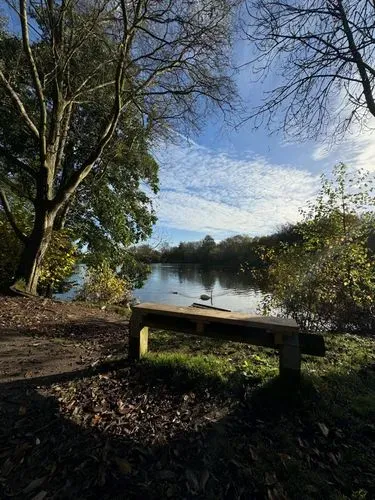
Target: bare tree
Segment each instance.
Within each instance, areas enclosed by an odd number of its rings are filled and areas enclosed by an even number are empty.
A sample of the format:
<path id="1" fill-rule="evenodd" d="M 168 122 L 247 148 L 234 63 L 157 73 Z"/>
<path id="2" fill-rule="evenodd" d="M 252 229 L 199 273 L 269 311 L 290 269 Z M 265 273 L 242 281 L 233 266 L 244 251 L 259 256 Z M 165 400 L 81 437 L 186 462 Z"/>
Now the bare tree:
<path id="1" fill-rule="evenodd" d="M 273 89 L 265 93 L 263 104 L 257 107 L 252 117 L 266 123 L 272 129 L 280 130 L 303 139 L 316 138 L 331 132 L 341 135 L 352 125 L 361 126 L 365 125 L 370 115 L 375 116 L 375 3 L 371 0 L 249 0 L 246 6 L 248 16 L 244 24 L 246 35 L 253 42 L 256 53 L 251 62 L 254 71 L 267 76 L 271 70 L 278 75 L 272 79 L 279 82 Z"/>
<path id="2" fill-rule="evenodd" d="M 93 168 L 104 169 L 103 155 L 114 138 L 120 139 L 127 129 L 119 124 L 124 113 L 144 122 L 145 128 L 179 119 L 194 125 L 211 102 L 225 110 L 229 109 L 234 90 L 229 74 L 230 63 L 229 52 L 232 17 L 238 0 L 8 0 L 6 5 L 18 15 L 19 28 L 10 33 L 3 33 L 0 39 L 0 95 L 3 111 L 0 140 L 0 200 L 12 226 L 25 245 L 17 277 L 25 280 L 27 292 L 36 293 L 41 264 L 49 243 L 56 218 L 67 210 L 71 198 Z M 34 222 L 32 232 L 26 236 L 19 230 L 6 195 L 8 189 L 30 200 L 34 211 Z M 12 126 L 5 125 L 6 118 Z"/>

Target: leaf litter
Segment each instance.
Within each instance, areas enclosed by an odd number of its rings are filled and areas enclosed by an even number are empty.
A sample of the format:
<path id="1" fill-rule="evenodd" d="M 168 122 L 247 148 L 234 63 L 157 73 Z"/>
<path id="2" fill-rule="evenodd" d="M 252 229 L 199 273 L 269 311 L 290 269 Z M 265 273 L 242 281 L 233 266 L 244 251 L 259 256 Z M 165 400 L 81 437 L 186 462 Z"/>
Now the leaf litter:
<path id="1" fill-rule="evenodd" d="M 196 386 L 187 388 L 172 384 L 167 378 L 154 379 L 141 363 L 133 364 L 123 360 L 107 364 L 103 351 L 97 349 L 91 357 L 87 354 L 87 369 L 74 372 L 67 378 L 8 380 L 0 385 L 0 498 L 35 500 L 73 498 L 101 499 L 124 498 L 158 499 L 163 498 L 242 499 L 332 498 L 331 493 L 350 496 L 355 491 L 366 490 L 369 499 L 375 496 L 374 435 L 368 430 L 370 425 L 353 428 L 346 418 L 324 421 L 313 416 L 319 394 L 305 406 L 273 407 L 270 394 L 258 398 L 263 389 L 259 384 L 240 393 L 215 387 Z M 107 346 L 120 337 L 110 338 L 115 329 L 91 324 L 92 342 Z M 52 335 L 36 312 L 40 338 Z M 74 334 L 74 343 L 91 342 L 90 337 L 79 336 L 79 328 Z M 12 314 L 15 324 L 22 322 L 15 306 Z M 366 450 L 365 462 L 356 457 Z M 60 323 L 65 321 L 59 304 Z"/>

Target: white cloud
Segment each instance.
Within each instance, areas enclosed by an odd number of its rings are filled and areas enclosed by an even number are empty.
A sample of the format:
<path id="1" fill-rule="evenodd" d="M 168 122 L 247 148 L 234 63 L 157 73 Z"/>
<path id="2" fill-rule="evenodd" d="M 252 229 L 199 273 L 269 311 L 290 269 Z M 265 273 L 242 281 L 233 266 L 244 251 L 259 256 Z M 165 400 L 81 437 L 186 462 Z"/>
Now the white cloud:
<path id="1" fill-rule="evenodd" d="M 316 176 L 306 170 L 298 169 L 289 165 L 280 165 L 270 162 L 264 157 L 250 154 L 245 158 L 238 158 L 234 155 L 212 151 L 191 141 L 180 140 L 179 144 L 162 144 L 154 151 L 160 165 L 160 177 L 161 191 L 157 203 L 157 210 L 159 224 L 166 227 L 198 231 L 211 234 L 219 239 L 231 233 L 266 234 L 275 230 L 278 226 L 287 222 L 295 222 L 299 217 L 298 209 L 305 205 L 306 201 L 316 193 L 319 184 Z"/>
<path id="2" fill-rule="evenodd" d="M 329 142 L 317 145 L 313 151 L 312 158 L 317 161 L 323 161 L 331 166 L 339 162 L 343 162 L 354 168 L 359 168 L 375 172 L 375 119 L 369 119 L 366 127 L 359 131 L 359 127 L 353 128 L 351 132 L 348 132 L 341 142 L 337 143 Z"/>

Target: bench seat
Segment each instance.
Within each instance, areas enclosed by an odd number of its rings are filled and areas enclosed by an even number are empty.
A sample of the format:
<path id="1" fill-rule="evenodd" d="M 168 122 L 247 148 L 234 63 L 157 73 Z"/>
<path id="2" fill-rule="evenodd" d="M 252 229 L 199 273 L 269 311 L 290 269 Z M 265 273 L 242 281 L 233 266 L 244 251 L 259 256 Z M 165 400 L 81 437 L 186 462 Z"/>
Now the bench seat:
<path id="1" fill-rule="evenodd" d="M 148 351 L 148 328 L 152 328 L 198 335 L 244 343 L 271 348 L 279 350 L 280 364 L 280 375 L 285 378 L 300 378 L 301 354 L 317 356 L 325 356 L 324 338 L 320 335 L 304 333 L 300 333 L 298 325 L 294 320 L 276 317 L 269 317 L 243 313 L 150 303 L 142 303 L 133 308 L 130 324 L 129 356 L 133 359 L 139 359 Z"/>

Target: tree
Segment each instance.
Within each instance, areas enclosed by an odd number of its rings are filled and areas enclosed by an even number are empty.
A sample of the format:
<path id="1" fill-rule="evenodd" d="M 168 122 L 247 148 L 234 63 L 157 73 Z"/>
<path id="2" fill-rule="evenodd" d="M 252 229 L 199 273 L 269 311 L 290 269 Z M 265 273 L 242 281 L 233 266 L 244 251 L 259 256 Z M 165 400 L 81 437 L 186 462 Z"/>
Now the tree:
<path id="1" fill-rule="evenodd" d="M 316 200 L 303 212 L 304 218 L 297 228 L 303 242 L 283 244 L 279 251 L 271 250 L 267 255 L 269 280 L 272 293 L 269 303 L 295 318 L 302 328 L 309 330 L 326 330 L 371 332 L 374 328 L 375 298 L 375 255 L 369 247 L 369 237 L 375 226 L 375 217 L 374 178 L 367 174 L 354 174 L 352 178 L 344 164 L 338 164 L 334 170 L 334 176 L 332 180 L 323 176 L 321 190 Z"/>
<path id="2" fill-rule="evenodd" d="M 123 133 L 120 143 L 115 141 L 107 149 L 103 157 L 106 169 L 92 169 L 85 183 L 81 184 L 72 198 L 68 213 L 56 220 L 56 229 L 63 225 L 71 230 L 84 249 L 84 262 L 90 266 L 99 267 L 104 260 L 114 272 L 131 282 L 136 281 L 139 285 L 139 278 L 147 276 L 146 268 L 137 262 L 130 246 L 150 236 L 156 219 L 152 204 L 151 195 L 147 194 L 143 188 L 146 182 L 152 195 L 158 191 L 158 165 L 149 152 L 149 142 L 145 130 L 124 114 L 119 124 Z"/>
<path id="3" fill-rule="evenodd" d="M 2 124 L 0 134 L 1 199 L 13 228 L 25 246 L 16 276 L 25 280 L 27 292 L 36 293 L 44 255 L 48 248 L 56 221 L 70 208 L 72 198 L 94 169 L 98 175 L 108 168 L 103 156 L 115 141 L 119 145 L 129 129 L 119 126 L 125 112 L 146 128 L 161 128 L 175 119 L 196 125 L 199 111 L 206 113 L 204 103 L 215 103 L 223 110 L 228 109 L 233 87 L 227 71 L 230 66 L 228 47 L 233 10 L 238 0 L 212 0 L 208 2 L 194 2 L 190 0 L 86 0 L 43 0 L 36 2 L 6 0 L 7 5 L 18 13 L 19 25 L 13 33 L 2 32 L 0 42 L 0 100 Z M 30 234 L 25 234 L 16 226 L 5 188 L 31 201 L 34 214 L 33 226 Z"/>
<path id="4" fill-rule="evenodd" d="M 265 120 L 271 128 L 282 129 L 287 133 L 305 139 L 324 135 L 329 131 L 335 137 L 345 132 L 351 124 L 363 126 L 371 115 L 375 117 L 375 95 L 374 91 L 375 73 L 375 25 L 373 21 L 375 14 L 375 4 L 368 0 L 282 0 L 250 0 L 247 4 L 248 17 L 245 28 L 248 39 L 252 41 L 256 54 L 251 63 L 254 69 L 266 75 L 271 69 L 276 71 L 279 85 L 265 95 L 263 104 L 254 111 L 253 118 Z M 276 111 L 281 111 L 282 118 L 281 125 Z M 331 130 L 333 124 L 337 125 L 335 131 Z"/>
<path id="5" fill-rule="evenodd" d="M 214 252 L 216 247 L 216 243 L 212 236 L 208 235 L 207 235 L 200 241 L 200 245 L 198 251 L 198 256 L 199 262 L 205 265 L 210 264 L 208 263 L 213 263 L 214 256 Z"/>

